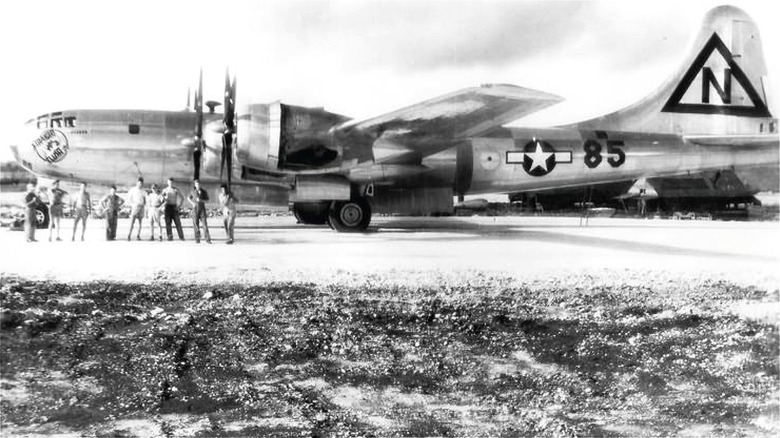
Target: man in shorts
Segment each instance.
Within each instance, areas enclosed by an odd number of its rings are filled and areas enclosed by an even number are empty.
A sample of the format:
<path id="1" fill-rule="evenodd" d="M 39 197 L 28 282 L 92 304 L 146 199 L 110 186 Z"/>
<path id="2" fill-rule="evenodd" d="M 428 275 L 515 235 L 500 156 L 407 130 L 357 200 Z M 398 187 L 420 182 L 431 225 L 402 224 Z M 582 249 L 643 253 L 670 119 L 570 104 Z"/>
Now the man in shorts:
<path id="1" fill-rule="evenodd" d="M 147 194 L 143 187 L 143 178 L 139 177 L 134 187 L 129 190 L 127 195 L 129 203 L 131 207 L 130 220 L 131 220 L 130 227 L 126 240 L 130 241 L 136 220 L 138 221 L 138 229 L 137 231 L 136 240 L 140 240 L 140 237 L 147 199 Z"/>
<path id="2" fill-rule="evenodd" d="M 63 214 L 64 198 L 68 193 L 60 188 L 59 187 L 60 180 L 55 180 L 52 185 L 49 191 L 49 198 L 50 202 L 49 209 L 50 218 L 49 225 L 49 241 L 52 241 L 52 233 L 56 225 L 57 233 L 56 240 L 61 241 L 60 235 L 61 219 Z"/>
<path id="3" fill-rule="evenodd" d="M 226 244 L 233 244 L 234 240 L 234 226 L 237 212 L 236 205 L 238 201 L 231 192 L 228 191 L 227 185 L 223 184 L 220 187 L 219 201 L 223 216 L 223 223 L 227 237 Z"/>
<path id="4" fill-rule="evenodd" d="M 163 209 L 163 205 L 165 201 L 157 184 L 153 184 L 151 188 L 151 193 L 148 194 L 147 199 L 147 215 L 149 219 L 151 234 L 150 240 L 154 242 L 155 224 L 157 225 L 159 233 L 159 240 L 163 241 L 163 229 L 162 225 Z"/>
<path id="5" fill-rule="evenodd" d="M 87 183 L 82 182 L 80 185 L 80 189 L 73 199 L 74 221 L 72 241 L 75 241 L 76 233 L 79 222 L 82 224 L 81 241 L 84 241 L 84 237 L 87 219 L 90 215 L 92 211 L 92 206 L 90 194 L 86 190 Z"/>

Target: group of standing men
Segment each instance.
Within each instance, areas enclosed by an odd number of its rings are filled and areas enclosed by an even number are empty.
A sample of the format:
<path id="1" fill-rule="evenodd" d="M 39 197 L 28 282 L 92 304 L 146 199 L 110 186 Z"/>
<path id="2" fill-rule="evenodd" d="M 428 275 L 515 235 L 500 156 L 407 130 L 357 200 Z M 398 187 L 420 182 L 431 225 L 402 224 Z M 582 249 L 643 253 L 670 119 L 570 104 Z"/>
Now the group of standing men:
<path id="1" fill-rule="evenodd" d="M 149 193 L 143 188 L 144 178 L 138 178 L 135 186 L 128 191 L 126 201 L 116 193 L 116 187 L 111 185 L 110 192 L 98 202 L 105 212 L 106 240 L 115 240 L 119 211 L 126 202 L 130 205 L 130 228 L 126 240 L 131 240 L 136 221 L 138 222 L 136 239 L 140 241 L 143 219 L 148 218 L 151 231 L 150 240 L 155 240 L 154 232 L 156 224 L 159 231 L 159 240 L 163 241 L 162 220 L 164 218 L 168 240 L 173 240 L 172 225 L 175 225 L 179 240 L 185 240 L 181 224 L 180 210 L 185 198 L 173 184 L 173 178 L 168 178 L 167 187 L 161 190 L 157 184 L 153 184 Z M 187 198 L 192 207 L 192 216 L 196 243 L 200 243 L 201 235 L 200 228 L 202 224 L 206 241 L 211 244 L 211 236 L 208 228 L 206 203 L 209 199 L 208 193 L 201 187 L 198 180 L 194 180 L 192 189 Z M 75 241 L 78 226 L 81 221 L 81 238 L 83 242 L 87 219 L 92 213 L 92 202 L 85 183 L 81 183 L 79 192 L 72 199 L 74 222 L 72 240 Z M 56 240 L 60 241 L 60 220 L 63 214 L 64 198 L 69 193 L 59 188 L 59 181 L 55 180 L 49 191 L 49 241 L 52 240 L 53 229 L 57 229 Z M 223 216 L 223 223 L 227 236 L 227 244 L 233 244 L 237 200 L 224 184 L 220 188 L 219 201 Z M 34 242 L 37 219 L 37 205 L 42 202 L 37 193 L 34 184 L 28 184 L 24 200 L 26 208 L 25 217 L 25 227 L 27 242 Z"/>

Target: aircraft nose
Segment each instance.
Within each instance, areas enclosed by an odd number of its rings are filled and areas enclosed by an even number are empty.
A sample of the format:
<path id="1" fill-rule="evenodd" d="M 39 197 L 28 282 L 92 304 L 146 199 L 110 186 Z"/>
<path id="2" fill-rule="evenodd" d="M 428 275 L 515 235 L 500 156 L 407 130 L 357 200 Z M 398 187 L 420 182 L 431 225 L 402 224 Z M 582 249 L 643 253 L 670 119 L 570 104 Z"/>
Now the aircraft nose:
<path id="1" fill-rule="evenodd" d="M 30 167 L 34 163 L 42 164 L 41 161 L 49 164 L 53 164 L 59 162 L 67 155 L 69 148 L 69 143 L 68 139 L 62 130 L 52 127 L 46 123 L 41 123 L 40 117 L 36 119 L 30 119 L 23 125 L 22 132 L 17 141 L 15 156 L 20 163 L 26 167 Z"/>

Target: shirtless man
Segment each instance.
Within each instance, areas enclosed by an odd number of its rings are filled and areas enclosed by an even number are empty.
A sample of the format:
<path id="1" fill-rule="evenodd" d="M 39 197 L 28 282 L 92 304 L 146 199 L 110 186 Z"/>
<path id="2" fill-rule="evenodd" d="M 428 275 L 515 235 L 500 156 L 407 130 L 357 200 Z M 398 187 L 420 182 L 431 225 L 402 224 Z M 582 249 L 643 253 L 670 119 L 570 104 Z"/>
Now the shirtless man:
<path id="1" fill-rule="evenodd" d="M 81 241 L 84 241 L 84 237 L 87 218 L 91 215 L 92 209 L 92 204 L 90 195 L 86 190 L 87 183 L 82 182 L 80 185 L 80 190 L 75 196 L 72 203 L 74 212 L 74 224 L 73 228 L 72 241 L 75 241 L 76 233 L 80 221 L 82 225 Z"/>

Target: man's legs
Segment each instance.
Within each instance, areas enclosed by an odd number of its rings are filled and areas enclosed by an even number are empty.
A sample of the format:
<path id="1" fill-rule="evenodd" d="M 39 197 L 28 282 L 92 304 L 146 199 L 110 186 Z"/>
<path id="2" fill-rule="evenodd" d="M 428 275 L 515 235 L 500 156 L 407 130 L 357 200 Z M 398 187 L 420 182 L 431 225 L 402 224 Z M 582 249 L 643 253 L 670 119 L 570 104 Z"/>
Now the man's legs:
<path id="1" fill-rule="evenodd" d="M 82 225 L 81 240 L 83 241 L 84 239 L 86 224 L 88 216 L 88 212 L 87 214 L 86 212 L 82 218 Z"/>
<path id="2" fill-rule="evenodd" d="M 225 222 L 226 226 L 226 230 L 228 237 L 227 243 L 232 244 L 234 240 L 234 227 L 236 215 L 233 213 L 226 215 Z"/>
<path id="3" fill-rule="evenodd" d="M 72 236 L 72 241 L 75 241 L 76 232 L 78 227 L 79 221 L 83 220 L 81 215 L 79 211 L 77 209 L 76 214 L 74 221 Z"/>
<path id="4" fill-rule="evenodd" d="M 36 211 L 27 209 L 25 215 L 25 223 L 26 241 L 35 241 L 35 229 L 37 224 L 36 215 Z"/>
<path id="5" fill-rule="evenodd" d="M 118 212 L 114 212 L 111 218 L 111 239 L 114 240 L 116 239 L 117 227 L 118 216 Z"/>
<path id="6" fill-rule="evenodd" d="M 56 215 L 55 216 L 52 222 L 56 224 L 56 240 L 59 241 L 61 240 L 60 236 L 61 220 L 61 213 L 60 213 Z"/>
<path id="7" fill-rule="evenodd" d="M 178 209 L 174 207 L 173 212 L 173 219 L 177 230 L 178 236 L 180 240 L 184 240 L 184 237 L 182 228 L 181 224 L 180 215 Z"/>
<path id="8" fill-rule="evenodd" d="M 131 237 L 134 226 L 136 219 L 135 215 L 132 215 L 131 213 L 131 223 L 127 237 L 128 242 L 130 239 L 131 241 Z"/>
<path id="9" fill-rule="evenodd" d="M 200 220 L 200 213 L 198 207 L 194 207 L 192 214 L 192 219 L 194 231 L 194 235 L 196 243 L 200 243 L 200 228 L 199 224 Z"/>
<path id="10" fill-rule="evenodd" d="M 144 215 L 144 209 L 142 205 L 141 207 L 137 207 L 133 213 L 134 213 L 134 218 L 132 222 L 131 223 L 131 233 L 128 235 L 132 234 L 132 226 L 135 221 L 136 217 L 138 221 L 138 228 L 136 236 L 137 240 L 140 240 L 140 237 Z"/>
<path id="11" fill-rule="evenodd" d="M 196 207 L 195 212 L 195 218 L 196 236 L 200 236 L 199 227 L 199 222 L 202 220 L 204 231 L 205 238 L 208 243 L 211 243 L 210 233 L 208 228 L 207 217 L 207 213 L 205 207 Z"/>
<path id="12" fill-rule="evenodd" d="M 172 222 L 175 209 L 176 208 L 168 205 L 165 205 L 164 210 L 164 214 L 166 230 L 168 241 L 173 239 L 171 223 Z"/>
<path id="13" fill-rule="evenodd" d="M 106 211 L 105 220 L 106 240 L 112 240 L 111 233 L 111 213 L 108 211 Z"/>

